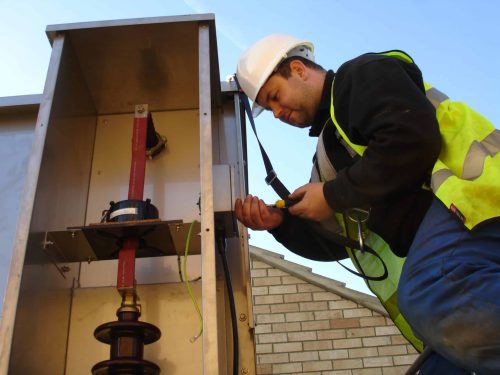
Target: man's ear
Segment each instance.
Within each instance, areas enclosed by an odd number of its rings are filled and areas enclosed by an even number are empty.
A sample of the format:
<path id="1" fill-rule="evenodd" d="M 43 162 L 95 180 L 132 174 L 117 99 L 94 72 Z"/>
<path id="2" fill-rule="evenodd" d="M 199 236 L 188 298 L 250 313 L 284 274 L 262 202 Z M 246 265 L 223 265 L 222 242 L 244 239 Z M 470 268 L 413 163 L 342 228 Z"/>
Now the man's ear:
<path id="1" fill-rule="evenodd" d="M 307 78 L 308 72 L 307 68 L 303 62 L 299 60 L 292 60 L 290 63 L 290 67 L 292 74 L 297 74 L 300 78 L 304 79 Z"/>

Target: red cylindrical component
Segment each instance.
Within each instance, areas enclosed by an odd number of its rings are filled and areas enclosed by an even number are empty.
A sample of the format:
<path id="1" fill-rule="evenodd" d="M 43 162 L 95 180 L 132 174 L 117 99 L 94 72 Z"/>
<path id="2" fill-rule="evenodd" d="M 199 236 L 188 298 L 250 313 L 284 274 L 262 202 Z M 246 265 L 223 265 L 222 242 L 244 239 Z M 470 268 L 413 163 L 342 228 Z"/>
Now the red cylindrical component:
<path id="1" fill-rule="evenodd" d="M 136 111 L 134 121 L 132 143 L 132 157 L 130 175 L 128 197 L 129 200 L 143 200 L 144 185 L 145 179 L 146 157 L 147 118 L 147 107 L 139 107 L 143 109 L 141 111 L 136 108 Z"/>
<path id="2" fill-rule="evenodd" d="M 136 286 L 134 285 L 135 277 L 135 257 L 139 244 L 139 239 L 136 238 L 132 239 L 125 239 L 122 247 L 119 252 L 118 266 L 117 285 L 118 290 L 132 289 Z"/>

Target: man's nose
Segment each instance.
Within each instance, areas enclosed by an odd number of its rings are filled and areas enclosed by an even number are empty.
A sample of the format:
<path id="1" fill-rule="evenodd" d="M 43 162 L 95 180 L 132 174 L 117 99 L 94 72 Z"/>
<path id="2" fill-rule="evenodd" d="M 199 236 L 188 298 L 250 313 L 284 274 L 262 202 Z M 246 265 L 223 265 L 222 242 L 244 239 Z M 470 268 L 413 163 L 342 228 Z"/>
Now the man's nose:
<path id="1" fill-rule="evenodd" d="M 279 119 L 282 113 L 282 110 L 280 106 L 276 104 L 275 104 L 271 106 L 271 109 L 273 113 L 274 117 Z"/>

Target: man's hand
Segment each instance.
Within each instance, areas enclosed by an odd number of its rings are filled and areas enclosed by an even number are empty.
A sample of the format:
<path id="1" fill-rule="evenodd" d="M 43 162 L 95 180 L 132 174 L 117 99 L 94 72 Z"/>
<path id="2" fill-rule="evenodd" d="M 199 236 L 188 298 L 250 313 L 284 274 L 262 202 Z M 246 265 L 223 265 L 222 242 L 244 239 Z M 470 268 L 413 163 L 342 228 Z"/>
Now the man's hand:
<path id="1" fill-rule="evenodd" d="M 235 212 L 239 221 L 247 227 L 254 230 L 270 230 L 279 226 L 283 220 L 284 214 L 280 209 L 269 207 L 260 199 L 249 194 L 244 201 L 237 199 L 235 203 Z"/>
<path id="2" fill-rule="evenodd" d="M 331 217 L 335 213 L 328 204 L 323 193 L 323 183 L 309 183 L 297 189 L 289 196 L 289 199 L 294 200 L 298 200 L 299 202 L 290 207 L 288 210 L 290 214 L 306 219 L 317 221 L 322 221 Z"/>

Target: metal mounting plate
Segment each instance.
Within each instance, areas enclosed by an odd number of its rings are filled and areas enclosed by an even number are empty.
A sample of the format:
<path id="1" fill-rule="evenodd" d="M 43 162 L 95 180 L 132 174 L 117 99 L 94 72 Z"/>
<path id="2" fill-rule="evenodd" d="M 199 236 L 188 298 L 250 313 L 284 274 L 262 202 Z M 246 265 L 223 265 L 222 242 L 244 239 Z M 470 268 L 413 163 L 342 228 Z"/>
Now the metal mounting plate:
<path id="1" fill-rule="evenodd" d="M 184 223 L 180 220 L 165 221 L 157 220 L 142 220 L 140 221 L 112 222 L 92 224 L 87 226 L 69 227 L 67 231 L 57 231 L 47 233 L 48 246 L 44 249 L 52 254 L 53 259 L 67 262 L 78 261 L 86 261 L 116 259 L 121 246 L 121 241 L 127 237 L 139 237 L 142 241 L 136 255 L 137 258 L 184 254 L 187 237 L 191 223 Z M 192 231 L 189 249 L 189 254 L 200 254 L 201 250 L 200 229 L 200 224 L 195 222 Z"/>

